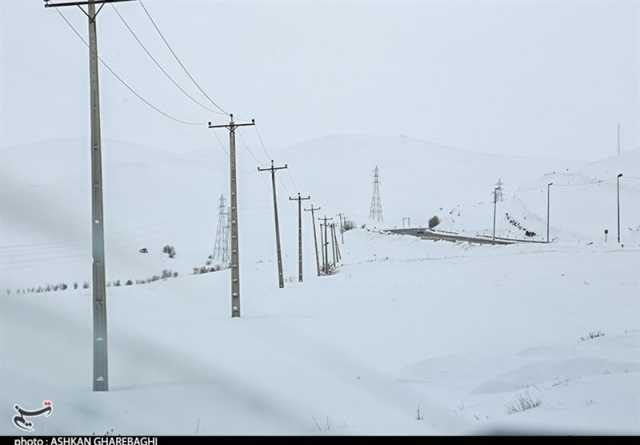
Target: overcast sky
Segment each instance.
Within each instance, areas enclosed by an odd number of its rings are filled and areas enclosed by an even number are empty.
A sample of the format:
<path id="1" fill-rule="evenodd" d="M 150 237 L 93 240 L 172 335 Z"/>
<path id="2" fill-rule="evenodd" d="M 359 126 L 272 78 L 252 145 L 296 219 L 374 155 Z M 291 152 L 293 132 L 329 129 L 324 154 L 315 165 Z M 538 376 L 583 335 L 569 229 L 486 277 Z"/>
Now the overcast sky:
<path id="1" fill-rule="evenodd" d="M 269 148 L 285 147 L 307 139 L 338 133 L 405 135 L 480 152 L 548 156 L 569 159 L 596 159 L 616 153 L 616 123 L 621 122 L 623 148 L 630 149 L 638 144 L 637 6 L 635 1 L 510 0 L 434 1 L 281 1 L 145 0 L 145 4 L 194 76 L 223 108 L 248 119 L 254 116 Z M 88 137 L 88 52 L 53 9 L 45 9 L 40 0 L 1 0 L 0 5 L 0 147 L 57 138 Z M 210 129 L 176 124 L 144 106 L 103 69 L 101 73 L 103 137 L 155 146 L 174 151 L 196 150 L 216 143 Z M 108 5 L 99 16 L 100 54 L 123 78 L 158 107 L 184 120 L 203 122 L 226 118 L 204 111 L 184 96 L 156 69 Z M 167 52 L 138 3 L 121 3 L 118 8 L 150 50 L 192 95 L 204 101 Z M 65 13 L 86 36 L 86 17 L 76 8 L 64 8 Z M 246 141 L 257 144 L 254 130 L 246 129 Z"/>

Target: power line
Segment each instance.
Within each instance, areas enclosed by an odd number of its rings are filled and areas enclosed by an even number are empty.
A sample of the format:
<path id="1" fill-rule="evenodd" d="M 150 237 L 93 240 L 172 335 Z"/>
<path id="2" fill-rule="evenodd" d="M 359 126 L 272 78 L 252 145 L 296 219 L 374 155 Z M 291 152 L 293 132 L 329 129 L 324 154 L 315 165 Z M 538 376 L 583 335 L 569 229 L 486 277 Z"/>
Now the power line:
<path id="1" fill-rule="evenodd" d="M 102 57 L 98 57 L 101 64 L 124 86 L 143 103 L 158 113 L 171 120 L 184 125 L 196 126 L 207 125 L 203 122 L 192 122 L 183 120 L 175 117 L 157 107 L 141 95 L 120 76 L 104 61 Z M 83 37 L 63 13 L 58 9 L 55 10 L 66 23 L 77 37 L 88 47 L 90 46 L 84 37 Z"/>
<path id="2" fill-rule="evenodd" d="M 263 150 L 268 159 L 272 159 L 273 158 L 269 152 L 267 150 L 264 141 L 258 128 L 258 126 L 255 126 L 254 128 L 261 144 Z"/>
<path id="3" fill-rule="evenodd" d="M 261 162 L 254 153 L 249 147 L 249 146 L 244 139 L 240 133 L 240 138 L 243 148 L 244 148 L 250 153 L 253 158 L 258 164 L 261 163 Z M 293 192 L 287 187 L 286 183 L 282 182 L 282 183 L 278 183 L 278 187 L 281 184 L 284 186 L 288 194 L 293 194 Z M 267 184 L 267 179 L 263 177 L 263 181 Z M 267 161 L 272 161 L 268 157 Z"/>
<path id="4" fill-rule="evenodd" d="M 114 4 L 112 6 L 114 10 L 126 28 L 156 66 L 174 86 L 195 104 L 208 111 L 216 113 L 217 111 L 203 104 L 196 99 L 179 84 L 167 71 L 152 54 L 144 44 Z"/>
<path id="5" fill-rule="evenodd" d="M 213 133 L 218 143 L 219 147 L 223 153 L 227 158 L 228 160 L 229 155 L 222 142 L 216 132 Z"/>
<path id="6" fill-rule="evenodd" d="M 261 162 L 250 148 L 240 133 L 240 139 L 245 150 L 247 150 L 256 162 L 259 163 Z"/>
<path id="7" fill-rule="evenodd" d="M 273 159 L 273 158 L 267 149 L 262 136 L 259 130 L 257 125 L 254 127 L 259 140 L 261 145 L 264 152 L 267 156 L 267 159 Z M 287 176 L 292 185 L 296 190 L 300 190 L 300 189 L 297 185 L 296 181 L 294 179 L 293 175 L 290 170 L 291 169 L 287 169 Z"/>
<path id="8" fill-rule="evenodd" d="M 220 114 L 228 115 L 228 113 L 220 106 L 209 96 L 195 79 L 178 56 L 169 43 L 160 29 L 156 22 L 151 15 L 145 6 L 143 1 L 139 0 L 139 3 L 143 9 L 146 15 L 169 50 L 175 59 L 189 78 L 203 95 L 205 97 L 219 110 Z"/>

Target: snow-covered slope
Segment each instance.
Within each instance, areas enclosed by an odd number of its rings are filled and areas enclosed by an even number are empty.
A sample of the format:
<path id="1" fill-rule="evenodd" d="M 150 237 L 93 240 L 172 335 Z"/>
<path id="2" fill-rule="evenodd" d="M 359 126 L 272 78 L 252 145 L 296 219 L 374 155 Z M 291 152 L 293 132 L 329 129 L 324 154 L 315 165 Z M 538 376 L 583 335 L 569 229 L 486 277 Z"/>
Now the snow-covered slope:
<path id="1" fill-rule="evenodd" d="M 347 209 L 351 216 L 362 222 L 367 222 L 372 191 L 374 166 L 379 166 L 381 177 L 381 194 L 386 227 L 401 226 L 403 217 L 410 217 L 413 225 L 425 225 L 431 216 L 437 215 L 448 222 L 448 229 L 466 228 L 475 230 L 490 226 L 492 213 L 491 199 L 493 187 L 500 178 L 503 182 L 506 194 L 514 191 L 521 182 L 535 177 L 560 166 L 564 169 L 580 163 L 539 158 L 523 158 L 477 153 L 418 140 L 406 136 L 392 137 L 381 137 L 342 135 L 315 139 L 291 148 L 282 154 L 293 168 L 301 169 L 304 173 L 304 182 L 322 201 L 340 209 Z M 459 227 L 452 224 L 449 212 L 454 208 L 470 209 L 481 203 L 481 209 Z"/>
<path id="2" fill-rule="evenodd" d="M 37 407 L 45 398 L 54 401 L 54 415 L 36 420 L 37 434 L 84 433 L 228 434 L 386 434 L 473 433 L 508 428 L 551 428 L 566 432 L 639 432 L 636 418 L 640 368 L 636 266 L 640 252 L 634 245 L 588 244 L 590 231 L 555 209 L 563 199 L 558 188 L 552 228 L 561 241 L 550 245 L 472 246 L 426 241 L 359 230 L 346 233 L 343 267 L 336 276 L 316 278 L 311 233 L 305 229 L 305 283 L 296 283 L 296 205 L 285 198 L 300 186 L 332 217 L 339 210 L 364 224 L 371 192 L 371 169 L 379 164 L 382 175 L 382 195 L 388 226 L 408 215 L 418 224 L 440 209 L 460 208 L 461 217 L 444 218 L 443 227 L 479 232 L 490 226 L 490 190 L 499 177 L 506 184 L 502 211 L 519 212 L 531 220 L 544 214 L 545 206 L 534 200 L 534 188 L 556 172 L 554 178 L 604 177 L 631 159 L 622 158 L 586 165 L 473 154 L 402 138 L 336 136 L 273 152 L 276 162 L 288 162 L 292 173 L 279 173 L 280 208 L 287 283 L 285 290 L 277 289 L 270 182 L 255 171 L 256 161 L 268 162 L 256 146 L 252 155 L 240 145 L 240 206 L 243 318 L 230 320 L 228 271 L 192 276 L 191 267 L 202 264 L 213 247 L 219 193 L 226 193 L 226 156 L 212 141 L 212 148 L 179 154 L 105 140 L 105 210 L 108 280 L 145 278 L 166 268 L 180 272 L 179 278 L 128 287 L 108 288 L 111 390 L 108 394 L 91 393 L 91 297 L 86 289 L 22 295 L 14 290 L 48 283 L 89 281 L 89 161 L 83 141 L 69 140 L 0 150 L 0 404 L 0 434 L 16 433 L 10 422 L 14 402 Z M 521 399 L 541 403 L 522 412 L 508 413 Z M 175 245 L 178 255 L 171 260 L 159 251 L 165 243 Z M 622 199 L 633 200 L 633 189 L 628 186 Z M 599 330 L 606 335 L 582 341 Z M 632 225 L 632 213 L 623 213 Z"/>
<path id="3" fill-rule="evenodd" d="M 84 290 L 34 296 L 3 296 L 0 317 L 1 351 L 0 382 L 3 401 L 0 416 L 10 420 L 12 403 L 37 406 L 46 398 L 55 401 L 54 416 L 35 422 L 38 434 L 87 433 L 226 434 L 386 434 L 475 433 L 513 428 L 521 432 L 534 428 L 565 432 L 611 432 L 639 433 L 636 418 L 640 363 L 637 312 L 640 308 L 634 269 L 640 255 L 637 250 L 611 251 L 593 248 L 543 250 L 540 246 L 469 247 L 357 231 L 346 233 L 345 264 L 337 276 L 321 279 L 311 276 L 302 285 L 291 283 L 284 291 L 264 284 L 274 274 L 269 264 L 256 264 L 243 288 L 243 319 L 228 319 L 227 272 L 110 290 L 111 393 L 91 394 L 90 295 Z M 508 414 L 520 397 L 540 402 L 536 408 Z M 9 421 L 0 423 L 0 433 L 14 432 Z M 599 330 L 606 335 L 585 341 L 579 339 Z"/>
<path id="4" fill-rule="evenodd" d="M 551 190 L 552 214 L 551 218 L 552 236 L 562 240 L 576 239 L 604 243 L 604 229 L 609 231 L 609 242 L 615 241 L 617 233 L 617 205 L 616 178 L 619 173 L 623 174 L 620 183 L 621 241 L 626 244 L 638 245 L 640 241 L 640 209 L 636 204 L 640 199 L 640 150 L 633 150 L 618 156 L 587 164 L 574 171 L 555 170 L 535 180 L 522 183 L 516 191 L 509 205 L 533 226 L 542 228 L 546 222 L 547 183 L 553 183 Z"/>
<path id="5" fill-rule="evenodd" d="M 473 153 L 418 141 L 405 137 L 331 136 L 272 153 L 277 164 L 288 163 L 289 169 L 278 174 L 279 206 L 287 275 L 296 276 L 296 204 L 287 199 L 299 192 L 312 195 L 314 204 L 322 206 L 321 214 L 332 216 L 341 211 L 359 223 L 367 223 L 372 187 L 372 169 L 378 164 L 381 169 L 385 227 L 399 226 L 403 216 L 411 216 L 413 225 L 424 225 L 430 216 L 438 213 L 443 219 L 442 229 L 475 231 L 490 227 L 492 211 L 490 197 L 493 184 L 502 177 L 507 191 L 526 178 L 534 178 L 551 168 L 553 161 L 511 158 Z M 203 264 L 213 248 L 216 227 L 219 194 L 228 195 L 228 157 L 212 137 L 211 147 L 177 154 L 111 140 L 104 141 L 105 232 L 107 247 L 107 272 L 111 280 L 143 279 L 167 268 L 183 273 Z M 38 285 L 50 282 L 83 282 L 91 277 L 88 265 L 90 232 L 89 161 L 85 140 L 60 140 L 0 150 L 1 180 L 0 203 L 5 210 L 0 217 L 0 281 L 13 287 Z M 269 161 L 261 148 L 248 146 L 253 139 L 242 135 L 238 142 L 240 172 L 239 183 L 242 263 L 248 266 L 258 261 L 272 262 L 275 256 L 270 177 L 256 171 L 257 164 L 266 167 Z M 448 217 L 447 210 L 457 206 L 473 216 L 454 221 Z M 166 243 L 177 248 L 177 257 L 170 260 L 160 251 Z M 150 250 L 148 256 L 137 253 L 143 246 Z M 314 259 L 311 251 L 306 251 L 309 267 Z M 313 241 L 307 230 L 305 241 L 309 247 Z M 309 224 L 309 215 L 305 213 L 305 224 Z"/>

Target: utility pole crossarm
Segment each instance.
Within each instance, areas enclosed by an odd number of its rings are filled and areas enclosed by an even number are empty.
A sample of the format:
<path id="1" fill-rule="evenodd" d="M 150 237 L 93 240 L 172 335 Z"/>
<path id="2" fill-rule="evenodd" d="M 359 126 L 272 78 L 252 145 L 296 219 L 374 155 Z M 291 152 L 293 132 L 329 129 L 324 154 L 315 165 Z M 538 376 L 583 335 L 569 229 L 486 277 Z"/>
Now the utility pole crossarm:
<path id="1" fill-rule="evenodd" d="M 290 202 L 291 201 L 300 201 L 309 200 L 312 198 L 309 196 L 305 197 L 307 198 L 302 198 L 299 193 L 298 195 L 299 196 L 295 198 L 289 197 Z"/>
<path id="2" fill-rule="evenodd" d="M 61 2 L 51 3 L 47 0 L 45 0 L 44 8 L 61 7 L 82 6 L 92 4 L 98 5 L 99 4 L 116 3 L 123 2 L 136 1 L 134 0 L 92 0 L 94 1 L 89 0 L 79 1 Z"/>
<path id="3" fill-rule="evenodd" d="M 222 124 L 214 125 L 210 121 L 208 124 L 208 129 L 225 128 L 231 130 L 235 129 L 237 127 L 250 126 L 254 126 L 255 124 L 255 119 L 252 119 L 251 122 L 245 123 L 237 123 L 233 121 L 233 114 L 230 114 L 230 123 L 226 124 Z"/>
<path id="4" fill-rule="evenodd" d="M 288 164 L 283 165 L 285 166 L 278 167 L 274 167 L 274 162 L 272 159 L 271 163 L 271 167 L 267 168 L 262 168 L 258 166 L 257 169 L 260 172 L 271 171 L 273 172 L 274 171 L 286 169 L 288 168 Z"/>

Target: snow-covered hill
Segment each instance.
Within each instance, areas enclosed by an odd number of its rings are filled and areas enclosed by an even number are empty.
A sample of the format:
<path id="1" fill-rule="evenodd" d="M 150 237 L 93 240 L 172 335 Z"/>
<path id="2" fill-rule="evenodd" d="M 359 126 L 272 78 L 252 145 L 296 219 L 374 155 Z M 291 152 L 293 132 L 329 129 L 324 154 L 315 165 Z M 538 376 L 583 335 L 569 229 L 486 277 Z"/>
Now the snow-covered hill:
<path id="1" fill-rule="evenodd" d="M 379 165 L 381 177 L 381 193 L 386 227 L 401 226 L 403 217 L 411 217 L 412 224 L 425 226 L 431 216 L 436 215 L 449 220 L 449 229 L 458 228 L 448 216 L 452 208 L 471 208 L 481 203 L 483 208 L 472 218 L 465 221 L 460 227 L 474 230 L 490 226 L 492 213 L 491 198 L 494 185 L 502 178 L 506 194 L 512 192 L 521 182 L 535 177 L 555 168 L 568 168 L 580 163 L 539 158 L 523 158 L 477 153 L 423 141 L 404 136 L 394 137 L 376 137 L 360 135 L 339 135 L 312 140 L 291 148 L 282 154 L 294 168 L 303 169 L 305 182 L 321 200 L 341 209 L 346 209 L 356 220 L 367 222 L 372 189 L 374 167 Z"/>
<path id="2" fill-rule="evenodd" d="M 490 198 L 493 184 L 501 177 L 507 192 L 526 178 L 534 178 L 550 169 L 554 161 L 512 158 L 468 152 L 418 141 L 406 137 L 332 136 L 271 153 L 278 164 L 288 163 L 289 168 L 277 176 L 285 261 L 288 275 L 296 276 L 296 204 L 287 199 L 299 192 L 312 195 L 314 204 L 322 206 L 321 214 L 332 216 L 341 211 L 359 223 L 367 223 L 372 187 L 372 171 L 376 164 L 381 168 L 385 227 L 399 226 L 403 216 L 411 216 L 413 224 L 422 225 L 435 213 L 444 219 L 443 229 L 479 230 L 490 226 L 492 212 Z M 107 272 L 111 280 L 142 279 L 168 268 L 184 273 L 203 263 L 213 248 L 216 227 L 219 194 L 228 195 L 228 157 L 212 137 L 211 147 L 190 151 L 181 148 L 181 154 L 110 140 L 104 142 L 105 229 L 107 246 Z M 17 286 L 88 280 L 91 271 L 88 266 L 90 229 L 89 160 L 85 140 L 60 140 L 0 150 L 2 181 L 0 203 L 5 210 L 0 217 L 0 282 Z M 246 265 L 274 259 L 273 211 L 269 175 L 256 172 L 256 165 L 267 166 L 269 160 L 261 148 L 248 136 L 240 136 L 238 143 L 240 172 L 239 183 L 242 262 Z M 454 207 L 477 211 L 470 217 L 456 222 L 445 211 Z M 177 248 L 177 257 L 170 261 L 160 251 L 166 243 Z M 307 250 L 307 265 L 312 266 L 313 254 Z M 312 239 L 308 230 L 304 241 L 310 246 Z M 147 247 L 150 255 L 140 255 L 138 250 Z"/>

